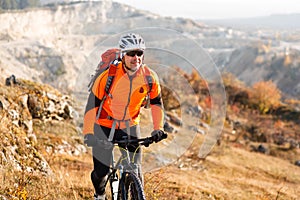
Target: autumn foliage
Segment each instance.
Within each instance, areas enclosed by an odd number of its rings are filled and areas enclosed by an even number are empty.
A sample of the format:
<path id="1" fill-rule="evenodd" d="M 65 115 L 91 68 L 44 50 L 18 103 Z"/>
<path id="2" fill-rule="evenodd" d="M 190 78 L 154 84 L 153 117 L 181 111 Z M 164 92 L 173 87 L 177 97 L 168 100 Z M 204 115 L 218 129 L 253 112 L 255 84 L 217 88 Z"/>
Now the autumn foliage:
<path id="1" fill-rule="evenodd" d="M 281 92 L 272 81 L 262 81 L 256 83 L 252 86 L 252 90 L 249 93 L 250 100 L 254 106 L 258 108 L 260 112 L 260 113 L 264 114 L 268 112 L 272 109 L 274 109 L 279 106 L 281 98 Z"/>

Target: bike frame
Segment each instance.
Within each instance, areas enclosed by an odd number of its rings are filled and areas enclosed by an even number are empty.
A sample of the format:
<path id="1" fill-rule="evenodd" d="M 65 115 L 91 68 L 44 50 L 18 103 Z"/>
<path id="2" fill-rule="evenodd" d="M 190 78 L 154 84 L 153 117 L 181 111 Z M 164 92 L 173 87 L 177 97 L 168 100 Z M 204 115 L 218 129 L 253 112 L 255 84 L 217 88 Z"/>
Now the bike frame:
<path id="1" fill-rule="evenodd" d="M 128 145 L 133 144 L 139 144 L 140 149 L 142 145 L 147 147 L 154 142 L 154 141 L 153 137 L 145 137 L 147 138 L 135 139 L 125 139 L 118 141 L 112 141 L 113 145 L 112 150 L 112 157 L 110 165 L 110 169 L 111 171 L 109 174 L 105 185 L 107 185 L 108 181 L 110 181 L 110 185 L 111 189 L 112 197 L 113 200 L 117 200 L 119 197 L 119 193 L 121 189 L 121 194 L 123 195 L 127 193 L 124 182 L 122 182 L 122 188 L 118 188 L 121 182 L 119 181 L 126 181 L 126 174 L 134 173 L 139 182 L 143 180 L 140 180 L 139 175 L 138 168 L 139 170 L 139 165 L 132 161 L 131 163 L 130 158 L 130 153 L 128 149 Z M 120 148 L 124 150 L 125 151 L 121 151 L 121 153 L 120 157 L 116 163 L 115 159 L 114 150 L 115 146 L 119 146 Z M 99 145 L 104 145 L 104 146 L 109 144 L 108 141 L 102 141 L 98 140 Z M 141 182 L 140 182 L 141 186 L 140 191 L 144 196 L 143 191 L 143 187 Z M 167 138 L 167 134 L 165 132 L 162 139 L 166 139 Z M 133 161 L 135 157 L 135 151 L 132 157 Z M 126 199 L 126 197 L 122 196 L 122 199 Z M 119 175 L 118 177 L 118 173 L 119 171 Z"/>
<path id="2" fill-rule="evenodd" d="M 119 183 L 122 178 L 125 174 L 127 172 L 132 172 L 138 175 L 138 169 L 139 165 L 135 163 L 130 161 L 130 157 L 129 152 L 127 145 L 135 141 L 140 142 L 145 140 L 147 138 L 142 139 L 126 140 L 120 142 L 120 141 L 115 143 L 113 148 L 119 144 L 121 143 L 125 143 L 125 148 L 119 147 L 121 152 L 121 155 L 116 163 L 115 159 L 114 150 L 112 150 L 112 155 L 111 164 L 110 169 L 111 167 L 111 171 L 108 176 L 107 182 L 110 181 L 112 197 L 113 200 L 117 200 L 118 199 L 119 187 Z M 125 190 L 125 187 L 120 189 Z M 118 170 L 119 172 L 119 177 L 118 174 Z M 134 155 L 133 158 L 134 160 Z"/>

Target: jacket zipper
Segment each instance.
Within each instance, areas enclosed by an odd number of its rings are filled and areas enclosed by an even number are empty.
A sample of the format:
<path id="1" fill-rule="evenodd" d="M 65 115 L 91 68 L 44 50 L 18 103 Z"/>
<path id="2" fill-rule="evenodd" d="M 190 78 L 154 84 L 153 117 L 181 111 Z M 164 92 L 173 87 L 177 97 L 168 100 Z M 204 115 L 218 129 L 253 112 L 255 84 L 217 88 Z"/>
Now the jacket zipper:
<path id="1" fill-rule="evenodd" d="M 125 119 L 128 107 L 129 107 L 130 100 L 132 89 L 133 76 L 130 76 L 128 75 L 130 82 L 130 87 L 128 97 L 128 101 L 126 107 L 125 105 L 124 115 L 122 119 L 122 121 Z"/>

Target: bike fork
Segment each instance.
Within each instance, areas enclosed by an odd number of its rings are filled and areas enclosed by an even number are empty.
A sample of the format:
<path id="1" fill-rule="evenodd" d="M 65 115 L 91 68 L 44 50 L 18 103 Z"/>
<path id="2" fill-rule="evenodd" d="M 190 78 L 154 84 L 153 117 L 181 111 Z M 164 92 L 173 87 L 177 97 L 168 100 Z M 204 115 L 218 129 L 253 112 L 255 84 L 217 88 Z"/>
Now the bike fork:
<path id="1" fill-rule="evenodd" d="M 117 200 L 118 198 L 118 193 L 119 183 L 119 179 L 116 173 L 115 172 L 111 178 L 111 182 L 112 192 L 113 200 Z"/>
<path id="2" fill-rule="evenodd" d="M 118 198 L 119 182 L 120 179 L 119 178 L 116 172 L 115 170 L 110 178 L 111 188 L 112 198 L 113 200 L 117 200 Z M 115 166 L 114 159 L 114 155 L 112 152 L 112 165 L 113 169 Z"/>

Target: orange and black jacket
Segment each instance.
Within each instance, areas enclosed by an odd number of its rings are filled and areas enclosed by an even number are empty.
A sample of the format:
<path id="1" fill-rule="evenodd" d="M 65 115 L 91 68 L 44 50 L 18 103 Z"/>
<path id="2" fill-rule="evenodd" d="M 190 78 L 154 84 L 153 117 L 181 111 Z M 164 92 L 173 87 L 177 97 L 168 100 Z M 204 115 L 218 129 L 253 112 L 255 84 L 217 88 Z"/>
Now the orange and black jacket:
<path id="1" fill-rule="evenodd" d="M 128 120 L 131 127 L 132 126 L 139 124 L 140 118 L 140 110 L 143 102 L 148 93 L 149 87 L 145 78 L 145 65 L 140 67 L 136 73 L 132 76 L 130 78 L 124 69 L 122 62 L 118 62 L 116 73 L 110 88 L 110 95 L 108 95 L 103 103 L 103 106 L 100 114 L 97 120 L 96 116 L 101 102 L 105 94 L 105 89 L 106 83 L 108 76 L 108 70 L 104 71 L 96 80 L 88 99 L 84 116 L 83 133 L 86 134 L 93 134 L 95 124 L 111 128 L 114 120 L 117 120 L 117 128 L 122 129 L 127 127 L 125 121 Z M 157 74 L 149 68 L 153 83 L 152 88 L 149 94 L 150 98 L 150 105 L 154 130 L 163 130 L 164 114 L 161 96 L 161 88 L 158 79 Z"/>

